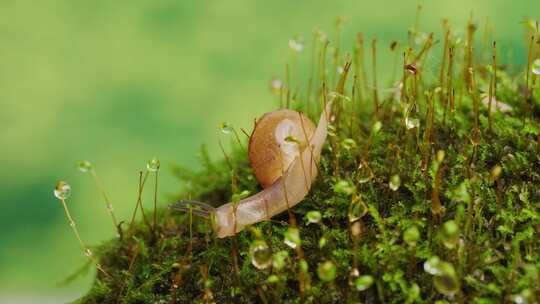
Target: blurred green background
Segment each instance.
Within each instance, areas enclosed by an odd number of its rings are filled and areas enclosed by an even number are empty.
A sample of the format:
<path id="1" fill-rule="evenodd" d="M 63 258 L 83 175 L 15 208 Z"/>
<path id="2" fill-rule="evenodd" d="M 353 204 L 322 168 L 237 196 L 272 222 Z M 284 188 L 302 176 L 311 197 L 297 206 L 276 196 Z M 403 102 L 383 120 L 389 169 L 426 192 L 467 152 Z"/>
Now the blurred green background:
<path id="1" fill-rule="evenodd" d="M 336 16 L 348 17 L 342 31 L 343 47 L 352 45 L 355 33 L 361 30 L 368 38 L 377 35 L 380 48 L 380 79 L 384 80 L 390 65 L 388 45 L 394 38 L 405 42 L 408 28 L 414 25 L 417 3 L 423 6 L 420 22 L 420 30 L 441 32 L 441 18 L 448 18 L 455 29 L 463 34 L 471 10 L 480 25 L 488 15 L 500 46 L 507 51 L 506 61 L 524 63 L 526 50 L 522 36 L 523 17 L 539 18 L 540 4 L 538 0 L 508 1 L 504 0 L 396 1 L 212 1 L 149 0 L 109 1 L 45 0 L 41 1 L 1 0 L 0 5 L 0 221 L 0 302 L 32 301 L 32 297 L 45 296 L 53 303 L 75 298 L 86 291 L 91 283 L 91 272 L 67 286 L 57 285 L 86 261 L 67 224 L 61 207 L 51 194 L 57 179 L 67 179 L 74 189 L 69 205 L 83 237 L 89 244 L 96 244 L 113 236 L 111 221 L 90 177 L 75 170 L 76 160 L 87 159 L 93 162 L 108 191 L 120 219 L 128 219 L 135 203 L 139 171 L 153 155 L 162 160 L 160 205 L 167 205 L 167 194 L 178 192 L 179 185 L 169 170 L 174 163 L 196 168 L 197 153 L 201 144 L 206 143 L 213 157 L 219 157 L 218 138 L 228 141 L 216 128 L 222 120 L 249 129 L 253 118 L 278 106 L 268 87 L 269 78 L 283 74 L 284 65 L 291 55 L 287 40 L 297 34 L 304 36 L 308 46 L 299 56 L 300 63 L 309 61 L 311 35 L 317 27 L 332 33 Z"/>

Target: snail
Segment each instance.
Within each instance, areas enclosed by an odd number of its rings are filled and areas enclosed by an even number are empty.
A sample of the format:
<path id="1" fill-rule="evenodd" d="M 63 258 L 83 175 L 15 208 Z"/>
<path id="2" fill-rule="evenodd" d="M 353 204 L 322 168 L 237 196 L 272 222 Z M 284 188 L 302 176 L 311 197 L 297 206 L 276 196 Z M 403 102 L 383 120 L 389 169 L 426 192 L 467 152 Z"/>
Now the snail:
<path id="1" fill-rule="evenodd" d="M 277 110 L 263 115 L 257 122 L 249 141 L 248 156 L 253 170 L 257 179 L 263 188 L 259 193 L 236 202 L 230 202 L 216 208 L 205 203 L 188 200 L 182 200 L 169 206 L 172 209 L 191 212 L 196 215 L 212 219 L 213 227 L 218 237 L 222 238 L 234 235 L 250 225 L 269 219 L 274 216 L 288 210 L 303 200 L 308 193 L 318 173 L 318 165 L 321 155 L 322 148 L 325 142 L 334 99 L 343 94 L 346 79 L 351 63 L 347 62 L 344 66 L 343 72 L 336 88 L 337 93 L 330 101 L 326 102 L 322 112 L 317 126 L 301 113 L 286 109 Z"/>
<path id="2" fill-rule="evenodd" d="M 332 101 L 328 102 L 321 116 L 317 127 L 305 116 L 298 112 L 286 109 L 278 110 L 264 114 L 257 122 L 249 140 L 248 155 L 251 166 L 257 179 L 264 189 L 258 193 L 234 203 L 230 202 L 216 208 L 212 207 L 205 203 L 189 200 L 182 200 L 169 206 L 172 209 L 192 212 L 197 215 L 213 219 L 213 227 L 218 237 L 222 238 L 234 235 L 248 226 L 270 218 L 285 211 L 299 203 L 308 193 L 317 175 L 321 151 L 326 139 Z"/>

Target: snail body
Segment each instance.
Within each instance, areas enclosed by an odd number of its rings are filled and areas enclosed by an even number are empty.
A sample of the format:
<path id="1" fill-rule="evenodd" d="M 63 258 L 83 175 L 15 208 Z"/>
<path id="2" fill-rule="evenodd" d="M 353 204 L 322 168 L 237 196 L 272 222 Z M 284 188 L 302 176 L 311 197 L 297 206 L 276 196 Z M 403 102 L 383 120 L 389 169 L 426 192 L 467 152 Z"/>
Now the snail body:
<path id="1" fill-rule="evenodd" d="M 193 212 L 198 215 L 212 218 L 215 232 L 219 238 L 231 236 L 242 230 L 247 226 L 263 221 L 283 212 L 299 203 L 308 193 L 317 175 L 321 152 L 327 136 L 327 129 L 331 112 L 331 102 L 328 102 L 319 120 L 317 127 L 305 116 L 298 112 L 283 109 L 268 113 L 259 119 L 250 138 L 249 155 L 250 163 L 258 180 L 264 189 L 258 193 L 234 203 L 230 202 L 216 208 L 203 203 L 191 201 L 181 201 L 170 206 L 173 209 Z"/>

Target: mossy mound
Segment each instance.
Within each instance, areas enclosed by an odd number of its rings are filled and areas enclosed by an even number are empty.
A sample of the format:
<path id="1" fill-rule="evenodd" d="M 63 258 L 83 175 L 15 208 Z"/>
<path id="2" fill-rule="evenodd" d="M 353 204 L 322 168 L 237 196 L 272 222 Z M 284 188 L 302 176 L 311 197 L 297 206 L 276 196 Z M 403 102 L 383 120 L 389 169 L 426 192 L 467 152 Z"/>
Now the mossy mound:
<path id="1" fill-rule="evenodd" d="M 110 241 L 97 249 L 101 265 L 112 277 L 98 274 L 93 287 L 80 303 L 345 303 L 432 303 L 436 301 L 466 303 L 537 302 L 540 295 L 540 168 L 540 88 L 530 65 L 524 72 L 496 66 L 491 60 L 480 65 L 478 58 L 490 58 L 490 53 L 474 55 L 470 47 L 459 44 L 459 37 L 449 34 L 445 40 L 446 51 L 433 48 L 433 37 L 428 35 L 422 44 L 405 49 L 403 75 L 390 94 L 368 87 L 363 64 L 363 44 L 359 41 L 352 56 L 353 67 L 344 92 L 332 93 L 328 88 L 339 76 L 327 80 L 324 72 L 310 97 L 283 98 L 283 102 L 315 118 L 325 100 L 336 95 L 335 115 L 320 164 L 320 174 L 307 197 L 291 210 L 299 230 L 299 240 L 294 237 L 294 224 L 287 212 L 240 232 L 236 238 L 216 239 L 207 219 L 165 210 L 159 214 L 156 232 L 142 222 L 131 231 L 125 230 L 122 239 Z M 175 169 L 179 177 L 188 183 L 181 196 L 217 204 L 231 201 L 232 196 L 246 190 L 255 193 L 261 190 L 249 167 L 245 151 L 239 148 L 223 161 L 211 161 L 203 148 L 201 155 L 204 170 L 194 173 L 182 168 Z M 428 53 L 441 51 L 443 65 L 431 67 L 426 59 Z M 333 56 L 336 70 L 350 57 Z M 292 85 L 284 84 L 281 96 L 290 96 Z M 469 34 L 462 40 L 472 41 L 473 27 L 469 25 Z M 324 55 L 328 43 L 321 43 L 317 49 Z M 529 55 L 533 59 L 538 53 L 536 44 Z"/>

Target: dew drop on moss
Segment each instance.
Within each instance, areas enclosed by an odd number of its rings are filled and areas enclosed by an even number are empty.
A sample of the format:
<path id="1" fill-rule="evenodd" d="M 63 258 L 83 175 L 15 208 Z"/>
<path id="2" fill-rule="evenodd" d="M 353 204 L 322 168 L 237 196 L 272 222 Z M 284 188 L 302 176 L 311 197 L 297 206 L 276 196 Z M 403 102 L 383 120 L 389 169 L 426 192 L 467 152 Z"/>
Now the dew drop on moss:
<path id="1" fill-rule="evenodd" d="M 85 173 L 90 171 L 91 169 L 92 171 L 92 165 L 89 161 L 85 160 L 84 160 L 77 162 L 77 168 L 80 172 Z"/>
<path id="2" fill-rule="evenodd" d="M 219 128 L 223 134 L 229 134 L 231 133 L 233 129 L 231 125 L 230 124 L 226 122 L 222 122 L 219 126 Z"/>
<path id="3" fill-rule="evenodd" d="M 252 265 L 259 269 L 266 269 L 271 265 L 272 261 L 272 252 L 270 248 L 265 241 L 257 240 L 252 243 L 250 247 L 250 251 L 251 261 Z"/>
<path id="4" fill-rule="evenodd" d="M 439 273 L 440 271 L 439 267 L 441 262 L 439 258 L 436 256 L 429 258 L 424 264 L 424 270 L 428 273 L 432 275 L 435 275 Z"/>
<path id="5" fill-rule="evenodd" d="M 316 210 L 307 212 L 306 217 L 308 221 L 309 224 L 313 223 L 315 224 L 320 222 L 322 217 L 321 213 L 318 211 L 314 211 Z"/>
<path id="6" fill-rule="evenodd" d="M 58 181 L 55 187 L 54 192 L 55 197 L 56 197 L 61 200 L 65 200 L 66 199 L 70 196 L 71 192 L 71 187 L 67 182 L 63 181 Z"/>
<path id="7" fill-rule="evenodd" d="M 444 246 L 450 249 L 455 248 L 459 240 L 459 228 L 455 221 L 451 220 L 449 221 L 448 221 L 443 224 L 441 233 Z"/>
<path id="8" fill-rule="evenodd" d="M 420 233 L 417 227 L 415 226 L 411 226 L 413 227 L 409 227 L 403 234 L 403 240 L 410 246 L 415 246 L 418 241 L 420 238 Z"/>
<path id="9" fill-rule="evenodd" d="M 147 170 L 151 172 L 155 172 L 159 170 L 160 165 L 160 161 L 156 158 L 152 158 L 147 164 Z"/>
<path id="10" fill-rule="evenodd" d="M 286 245 L 294 249 L 298 247 L 299 246 L 301 241 L 300 238 L 299 230 L 296 228 L 292 227 L 288 228 L 284 235 L 284 241 Z"/>
<path id="11" fill-rule="evenodd" d="M 391 177 L 389 184 L 390 189 L 393 191 L 397 191 L 399 188 L 401 184 L 401 180 L 399 175 L 396 174 Z"/>
<path id="12" fill-rule="evenodd" d="M 532 64 L 531 69 L 533 74 L 538 75 L 540 75 L 540 59 L 536 59 Z"/>
<path id="13" fill-rule="evenodd" d="M 322 281 L 328 282 L 334 280 L 336 276 L 337 272 L 336 267 L 334 263 L 330 261 L 326 261 L 318 265 L 317 272 L 317 273 L 319 277 Z"/>
<path id="14" fill-rule="evenodd" d="M 406 128 L 410 130 L 411 129 L 417 128 L 419 124 L 419 120 L 417 119 L 412 119 L 408 117 L 405 120 Z"/>
<path id="15" fill-rule="evenodd" d="M 354 186 L 350 184 L 347 180 L 341 180 L 336 183 L 333 185 L 334 192 L 341 194 L 350 195 L 354 192 Z"/>
<path id="16" fill-rule="evenodd" d="M 365 203 L 360 200 L 356 200 L 351 203 L 348 216 L 351 223 L 356 221 L 363 217 L 367 212 L 367 207 Z"/>
<path id="17" fill-rule="evenodd" d="M 280 270 L 284 268 L 286 266 L 288 258 L 288 252 L 283 250 L 283 251 L 276 252 L 272 257 L 272 265 L 276 270 Z"/>
<path id="18" fill-rule="evenodd" d="M 445 295 L 454 295 L 458 291 L 459 287 L 459 281 L 456 274 L 454 267 L 449 263 L 445 262 L 441 262 L 440 268 L 440 273 L 434 276 L 434 285 L 437 290 L 441 293 Z"/>
<path id="19" fill-rule="evenodd" d="M 372 276 L 368 275 L 362 275 L 356 279 L 354 283 L 355 287 L 358 291 L 363 291 L 369 288 L 374 282 L 374 280 Z"/>

